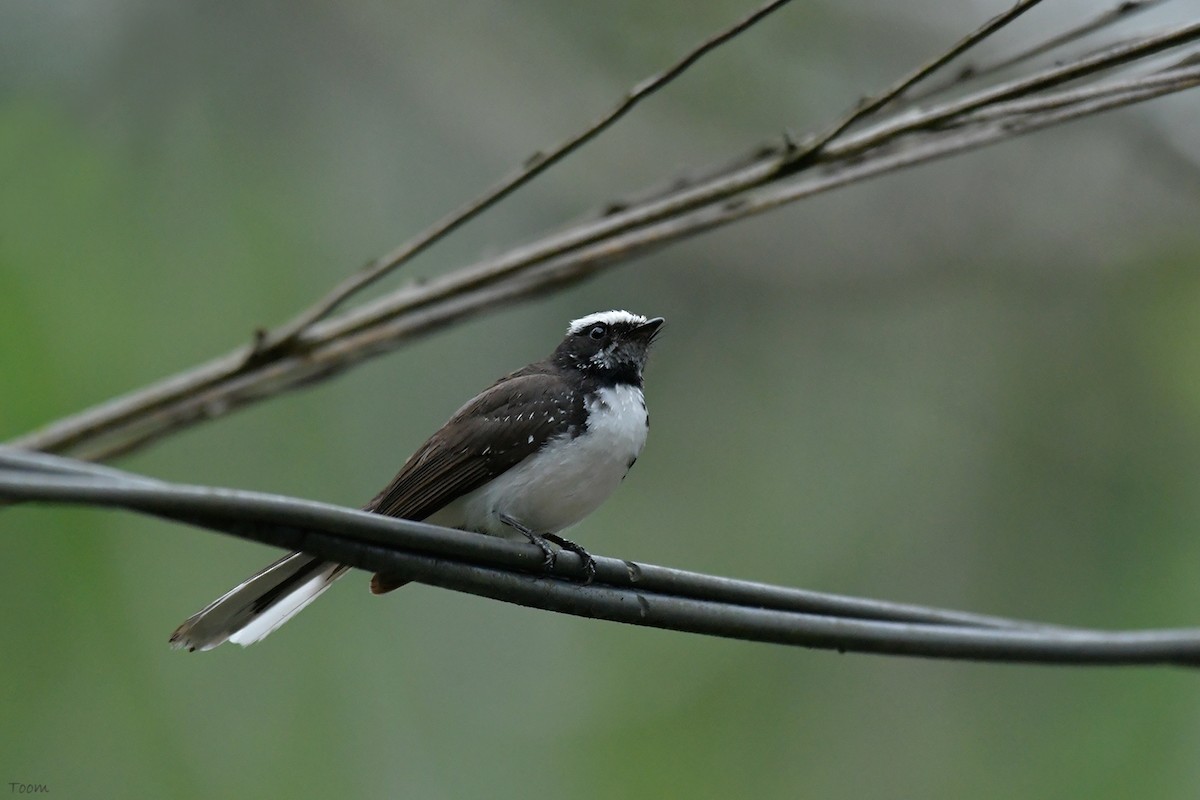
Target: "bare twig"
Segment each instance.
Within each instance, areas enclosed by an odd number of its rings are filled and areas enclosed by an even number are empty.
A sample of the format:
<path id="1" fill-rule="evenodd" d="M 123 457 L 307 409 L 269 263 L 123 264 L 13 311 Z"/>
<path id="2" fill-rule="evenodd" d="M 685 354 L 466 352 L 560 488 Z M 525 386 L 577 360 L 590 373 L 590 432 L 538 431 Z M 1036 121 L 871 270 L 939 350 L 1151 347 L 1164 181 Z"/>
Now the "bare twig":
<path id="1" fill-rule="evenodd" d="M 23 437 L 18 443 L 40 449 L 64 452 L 90 440 L 126 426 L 132 430 L 165 419 L 194 421 L 220 415 L 214 406 L 196 407 L 183 418 L 171 405 L 187 398 L 206 394 L 219 385 L 234 383 L 245 372 L 255 371 L 263 364 L 300 354 L 299 337 L 348 298 L 419 254 L 600 134 L 642 101 L 675 79 L 706 54 L 723 45 L 787 4 L 790 0 L 772 0 L 748 16 L 699 44 L 673 65 L 633 87 L 609 113 L 544 153 L 537 153 L 509 177 L 429 227 L 425 231 L 337 284 L 325 296 L 274 331 L 259 331 L 250 346 L 241 347 L 227 355 L 133 393 L 119 397 L 41 430 L 33 437 Z M 106 457 L 126 452 L 149 440 L 132 438 L 127 442 L 89 451 L 95 457 Z"/>
<path id="2" fill-rule="evenodd" d="M 1122 0 L 1118 4 L 1077 26 L 1010 56 L 982 66 L 968 65 L 948 80 L 932 84 L 920 91 L 906 95 L 908 103 L 916 103 L 944 92 L 969 80 L 977 80 L 1028 61 L 1128 19 L 1139 13 L 1160 5 L 1167 0 Z"/>
<path id="3" fill-rule="evenodd" d="M 732 171 L 718 171 L 706 180 L 582 223 L 480 263 L 389 293 L 381 298 L 304 328 L 291 348 L 254 359 L 247 347 L 160 383 L 63 420 L 15 441 L 20 447 L 101 457 L 132 449 L 194 422 L 217 417 L 245 404 L 324 377 L 458 319 L 574 282 L 657 247 L 800 199 L 895 170 L 970 150 L 1023 133 L 1195 86 L 1192 74 L 1181 69 L 1151 79 L 1102 77 L 1113 69 L 1181 48 L 1200 38 L 1200 22 L 1116 46 L 924 109 L 910 109 L 852 133 L 844 133 L 825 143 L 806 168 L 794 171 L 795 147 L 767 148 Z M 1097 82 L 1063 90 L 1057 88 L 1091 78 Z"/>
<path id="4" fill-rule="evenodd" d="M 772 0 L 738 22 L 702 42 L 665 70 L 642 81 L 627 93 L 612 110 L 580 131 L 547 150 L 533 153 L 519 169 L 482 194 L 437 222 L 413 239 L 378 259 L 340 283 L 316 303 L 279 329 L 260 337 L 253 350 L 253 356 L 258 357 L 264 352 L 293 345 L 303 331 L 326 316 L 349 297 L 407 262 L 587 143 L 607 129 L 641 102 L 678 77 L 705 55 L 734 38 L 787 4 L 791 0 Z"/>
<path id="5" fill-rule="evenodd" d="M 28 460 L 30 455 L 0 447 L 0 496 L 9 500 L 73 503 L 125 508 L 311 554 L 364 569 L 397 573 L 421 582 L 541 609 L 646 626 L 742 639 L 848 651 L 969 660 L 1091 665 L 1192 664 L 1200 657 L 1200 629 L 1105 631 L 1056 627 L 954 611 L 809 592 L 598 557 L 596 582 L 585 587 L 567 578 L 577 577 L 582 568 L 575 554 L 564 553 L 550 576 L 540 574 L 541 552 L 532 546 L 298 499 L 229 490 L 174 485 L 61 460 Z"/>
<path id="6" fill-rule="evenodd" d="M 1011 100 L 964 114 L 955 119 L 956 127 L 984 122 L 1009 120 L 1015 122 L 1017 117 L 1055 109 L 1084 108 L 1092 101 L 1115 97 L 1123 103 L 1128 100 L 1142 100 L 1194 87 L 1200 82 L 1200 67 L 1174 67 L 1140 77 L 1100 82 L 1087 86 L 1040 95 L 1026 99 Z"/>
<path id="7" fill-rule="evenodd" d="M 1029 96 L 1088 76 L 1097 75 L 1138 60 L 1145 59 L 1167 50 L 1185 45 L 1200 39 L 1200 21 L 1128 42 L 1124 42 L 1068 62 L 940 104 L 926 111 L 910 110 L 870 129 L 848 136 L 826 148 L 831 157 L 842 157 L 879 146 L 896 137 L 906 135 L 916 130 L 927 129 L 963 116 L 975 110 L 1016 98 Z"/>
<path id="8" fill-rule="evenodd" d="M 824 132 L 802 145 L 792 157 L 790 164 L 803 164 L 824 149 L 826 145 L 844 132 L 854 124 L 899 98 L 908 90 L 959 56 L 1039 4 L 1043 0 L 1020 0 L 1011 9 L 993 18 L 938 57 L 922 65 L 881 93 L 862 102 Z"/>

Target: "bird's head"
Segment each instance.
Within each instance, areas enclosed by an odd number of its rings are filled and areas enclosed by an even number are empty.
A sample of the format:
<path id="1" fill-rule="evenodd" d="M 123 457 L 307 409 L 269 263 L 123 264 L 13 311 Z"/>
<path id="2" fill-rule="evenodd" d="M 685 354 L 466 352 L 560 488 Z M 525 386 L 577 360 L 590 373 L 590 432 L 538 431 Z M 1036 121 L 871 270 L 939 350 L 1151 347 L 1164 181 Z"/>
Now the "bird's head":
<path id="1" fill-rule="evenodd" d="M 612 310 L 594 313 L 571 322 L 565 337 L 553 354 L 553 360 L 562 367 L 578 370 L 606 381 L 641 385 L 643 369 L 647 360 L 649 349 L 665 320 L 660 317 L 651 319 L 625 311 Z"/>

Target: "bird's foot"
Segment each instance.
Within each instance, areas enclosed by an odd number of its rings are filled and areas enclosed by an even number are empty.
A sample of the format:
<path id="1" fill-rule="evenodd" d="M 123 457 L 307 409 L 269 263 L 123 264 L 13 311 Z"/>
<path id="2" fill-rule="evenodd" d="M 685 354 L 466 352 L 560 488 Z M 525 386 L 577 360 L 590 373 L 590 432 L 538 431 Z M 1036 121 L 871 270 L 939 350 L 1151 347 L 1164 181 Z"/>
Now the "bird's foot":
<path id="1" fill-rule="evenodd" d="M 580 545 L 566 538 L 553 534 L 547 534 L 544 538 L 558 545 L 564 550 L 577 554 L 582 562 L 584 572 L 583 585 L 589 585 L 594 581 L 596 574 L 596 563 L 594 558 Z"/>
<path id="2" fill-rule="evenodd" d="M 501 522 L 523 534 L 531 543 L 537 545 L 542 551 L 544 558 L 542 566 L 543 570 L 548 572 L 553 569 L 557 556 L 547 541 L 547 537 L 540 536 L 523 524 L 506 514 L 501 514 L 499 518 Z"/>

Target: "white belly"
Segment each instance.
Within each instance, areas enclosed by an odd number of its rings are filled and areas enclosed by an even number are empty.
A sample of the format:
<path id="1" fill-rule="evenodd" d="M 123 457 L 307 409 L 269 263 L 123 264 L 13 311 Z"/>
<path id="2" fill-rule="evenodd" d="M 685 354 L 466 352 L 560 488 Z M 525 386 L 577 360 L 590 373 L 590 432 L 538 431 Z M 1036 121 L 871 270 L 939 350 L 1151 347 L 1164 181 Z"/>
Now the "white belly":
<path id="1" fill-rule="evenodd" d="M 562 438 L 549 440 L 540 450 L 489 483 L 455 501 L 429 518 L 428 522 L 498 535 L 522 537 L 498 519 L 505 513 L 538 533 L 555 533 L 573 525 L 595 510 L 616 488 L 644 447 L 648 430 L 647 414 L 641 389 L 632 385 L 600 390 L 589 406 L 588 431 L 572 439 Z"/>

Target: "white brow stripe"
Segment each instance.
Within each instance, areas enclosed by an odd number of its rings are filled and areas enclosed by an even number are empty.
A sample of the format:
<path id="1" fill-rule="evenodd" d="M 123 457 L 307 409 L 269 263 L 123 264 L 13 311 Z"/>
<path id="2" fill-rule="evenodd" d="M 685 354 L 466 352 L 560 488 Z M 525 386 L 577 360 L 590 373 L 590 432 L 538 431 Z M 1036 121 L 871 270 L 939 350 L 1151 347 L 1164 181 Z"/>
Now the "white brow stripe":
<path id="1" fill-rule="evenodd" d="M 649 321 L 646 317 L 623 310 L 612 310 L 603 312 L 598 312 L 572 321 L 567 330 L 568 335 L 580 332 L 586 328 L 597 323 L 604 323 L 610 325 L 621 322 L 625 322 L 639 325 Z"/>

